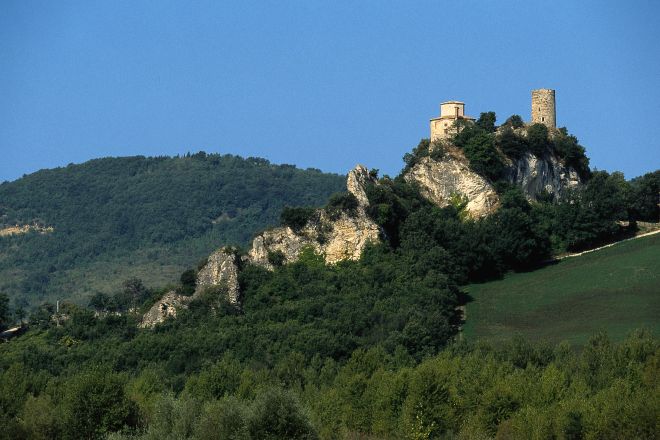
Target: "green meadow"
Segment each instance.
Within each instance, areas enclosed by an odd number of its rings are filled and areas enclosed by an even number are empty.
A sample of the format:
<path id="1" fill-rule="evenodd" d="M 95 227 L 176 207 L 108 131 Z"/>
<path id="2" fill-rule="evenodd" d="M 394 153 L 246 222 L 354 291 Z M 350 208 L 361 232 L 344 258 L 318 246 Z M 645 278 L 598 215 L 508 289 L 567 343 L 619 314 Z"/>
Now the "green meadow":
<path id="1" fill-rule="evenodd" d="M 466 308 L 466 321 L 463 331 L 464 337 L 473 340 L 482 339 L 497 343 L 517 335 L 533 340 L 543 340 L 551 342 L 568 341 L 574 345 L 582 345 L 594 332 L 605 331 L 613 339 L 620 340 L 633 329 L 642 327 L 647 328 L 657 335 L 660 329 L 660 234 L 616 244 L 611 247 L 556 262 L 533 272 L 508 274 L 504 279 L 487 283 L 470 285 L 465 289 L 471 298 Z"/>

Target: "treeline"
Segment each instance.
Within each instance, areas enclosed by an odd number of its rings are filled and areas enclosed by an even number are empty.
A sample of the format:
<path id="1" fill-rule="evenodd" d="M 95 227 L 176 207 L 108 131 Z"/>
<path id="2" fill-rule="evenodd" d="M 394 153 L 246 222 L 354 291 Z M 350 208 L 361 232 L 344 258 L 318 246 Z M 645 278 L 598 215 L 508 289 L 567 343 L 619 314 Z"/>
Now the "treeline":
<path id="1" fill-rule="evenodd" d="M 134 157 L 97 159 L 81 164 L 36 172 L 15 181 L 0 184 L 0 225 L 35 224 L 54 227 L 54 232 L 45 234 L 31 233 L 0 238 L 0 290 L 26 306 L 45 300 L 81 299 L 98 290 L 108 292 L 106 273 L 116 273 L 120 280 L 138 276 L 156 285 L 171 281 L 173 267 L 178 272 L 189 263 L 207 256 L 220 242 L 245 246 L 257 231 L 276 223 L 283 206 L 322 205 L 331 194 L 345 189 L 345 177 L 334 174 L 326 174 L 314 169 L 301 170 L 291 165 L 274 165 L 264 159 L 201 153 L 181 157 Z"/>
<path id="2" fill-rule="evenodd" d="M 497 348 L 484 344 L 454 343 L 441 353 L 419 363 L 402 351 L 390 353 L 381 346 L 357 350 L 344 362 L 318 357 L 306 362 L 304 354 L 292 351 L 272 366 L 254 361 L 242 362 L 229 353 L 210 361 L 176 385 L 162 364 L 145 362 L 139 370 L 131 373 L 112 371 L 113 361 L 102 365 L 69 366 L 64 374 L 54 376 L 34 359 L 25 359 L 29 364 L 16 362 L 18 352 L 4 357 L 0 381 L 0 439 L 68 439 L 91 438 L 128 439 L 333 439 L 350 438 L 465 439 L 651 439 L 657 437 L 659 355 L 658 342 L 641 330 L 617 345 L 601 334 L 593 337 L 579 353 L 565 343 L 555 346 L 528 343 L 517 339 Z M 20 343 L 25 348 L 45 345 L 46 335 L 33 335 Z M 153 352 L 163 350 L 159 345 L 152 348 Z"/>

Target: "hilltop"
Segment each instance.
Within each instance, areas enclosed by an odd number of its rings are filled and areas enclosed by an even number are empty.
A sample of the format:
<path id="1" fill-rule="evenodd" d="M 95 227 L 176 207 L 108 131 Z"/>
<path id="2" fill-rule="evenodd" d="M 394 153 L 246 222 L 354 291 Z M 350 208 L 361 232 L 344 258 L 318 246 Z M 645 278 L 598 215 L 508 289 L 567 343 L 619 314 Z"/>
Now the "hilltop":
<path id="1" fill-rule="evenodd" d="M 283 206 L 322 205 L 331 194 L 344 189 L 344 177 L 314 169 L 303 170 L 290 165 L 274 165 L 264 159 L 201 153 L 181 157 L 133 157 L 97 159 L 82 164 L 40 171 L 0 185 L 0 229 L 7 233 L 0 235 L 0 290 L 17 300 L 33 304 L 46 300 L 74 300 L 86 303 L 90 295 L 98 291 L 110 293 L 119 290 L 122 282 L 130 278 L 138 277 L 148 284 L 158 286 L 175 282 L 183 270 L 206 256 L 220 243 L 245 246 L 255 233 L 276 222 Z"/>

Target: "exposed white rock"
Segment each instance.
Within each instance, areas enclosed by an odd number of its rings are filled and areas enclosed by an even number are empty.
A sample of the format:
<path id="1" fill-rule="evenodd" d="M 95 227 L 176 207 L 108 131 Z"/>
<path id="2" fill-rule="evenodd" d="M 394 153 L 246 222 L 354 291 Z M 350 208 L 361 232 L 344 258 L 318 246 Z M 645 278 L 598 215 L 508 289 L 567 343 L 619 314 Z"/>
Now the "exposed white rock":
<path id="1" fill-rule="evenodd" d="M 417 183 L 423 196 L 433 203 L 440 207 L 447 207 L 450 203 L 451 197 L 455 194 L 467 197 L 468 201 L 466 210 L 472 218 L 482 217 L 495 211 L 499 204 L 499 198 L 492 185 L 488 180 L 470 169 L 469 163 L 460 150 L 453 147 L 447 147 L 444 156 L 439 160 L 434 160 L 429 157 L 424 157 L 407 172 L 404 177 L 406 181 Z"/>
<path id="2" fill-rule="evenodd" d="M 366 193 L 366 188 L 369 183 L 376 184 L 377 180 L 369 174 L 369 172 L 365 166 L 358 164 L 348 173 L 347 180 L 347 190 L 355 196 L 361 207 L 366 207 L 370 204 Z"/>
<path id="3" fill-rule="evenodd" d="M 324 210 L 317 210 L 316 214 L 301 231 L 294 231 L 288 227 L 280 227 L 265 231 L 256 237 L 248 254 L 248 261 L 272 270 L 272 265 L 268 260 L 269 253 L 276 252 L 281 252 L 284 257 L 284 262 L 289 263 L 297 260 L 303 248 L 310 247 L 316 252 L 324 256 L 326 263 L 333 264 L 346 259 L 358 260 L 367 243 L 379 241 L 380 233 L 379 227 L 367 215 L 365 209 L 369 204 L 366 192 L 366 186 L 371 183 L 376 183 L 376 179 L 370 175 L 366 167 L 358 165 L 347 175 L 347 190 L 358 199 L 358 208 L 355 213 L 342 213 L 336 218 L 330 218 Z"/>
<path id="4" fill-rule="evenodd" d="M 138 326 L 141 328 L 152 328 L 158 324 L 163 322 L 169 317 L 177 317 L 177 310 L 187 308 L 189 303 L 192 299 L 192 297 L 185 296 L 178 294 L 174 291 L 170 291 L 163 296 L 160 300 L 156 302 L 144 316 L 142 320 Z"/>
<path id="5" fill-rule="evenodd" d="M 197 273 L 197 284 L 195 296 L 199 295 L 207 288 L 217 286 L 225 286 L 227 289 L 227 298 L 230 304 L 237 306 L 239 305 L 238 263 L 235 249 L 227 247 L 223 247 L 209 256 L 206 265 Z"/>

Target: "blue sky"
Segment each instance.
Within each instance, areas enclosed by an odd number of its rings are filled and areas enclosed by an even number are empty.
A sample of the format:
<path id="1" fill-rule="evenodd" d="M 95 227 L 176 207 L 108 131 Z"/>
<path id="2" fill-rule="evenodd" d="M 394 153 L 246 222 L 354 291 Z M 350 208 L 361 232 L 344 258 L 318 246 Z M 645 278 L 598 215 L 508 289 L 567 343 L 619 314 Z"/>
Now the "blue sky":
<path id="1" fill-rule="evenodd" d="M 428 119 L 438 114 L 441 100 L 465 100 L 468 115 L 494 110 L 500 122 L 513 113 L 529 120 L 531 88 L 556 88 L 558 125 L 567 127 L 586 147 L 593 168 L 623 171 L 629 178 L 660 168 L 658 124 L 660 113 L 660 2 L 654 1 L 302 1 L 51 1 L 5 0 L 0 3 L 0 181 L 11 180 L 34 171 L 107 156 L 183 154 L 200 150 L 263 157 L 272 161 L 343 173 L 359 162 L 394 176 L 402 166 L 401 157 L 428 134 Z"/>

